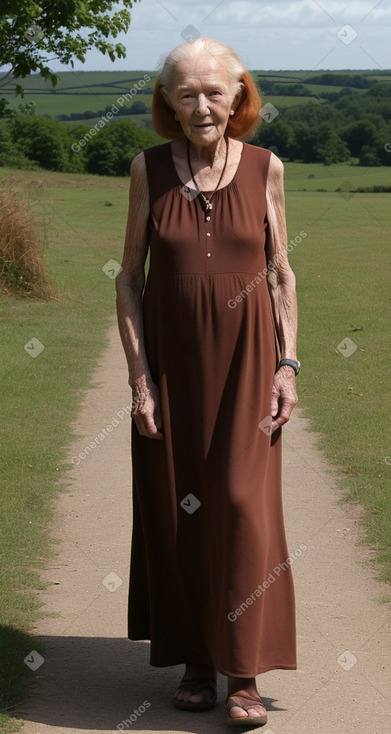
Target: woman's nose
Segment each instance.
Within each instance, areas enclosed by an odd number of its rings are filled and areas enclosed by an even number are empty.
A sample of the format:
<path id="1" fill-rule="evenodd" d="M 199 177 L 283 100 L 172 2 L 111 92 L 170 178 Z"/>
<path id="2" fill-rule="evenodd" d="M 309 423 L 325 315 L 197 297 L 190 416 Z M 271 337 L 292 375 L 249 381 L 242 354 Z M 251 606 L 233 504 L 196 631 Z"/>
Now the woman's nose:
<path id="1" fill-rule="evenodd" d="M 196 113 L 204 115 L 209 113 L 209 110 L 206 97 L 204 94 L 199 94 L 196 100 Z"/>

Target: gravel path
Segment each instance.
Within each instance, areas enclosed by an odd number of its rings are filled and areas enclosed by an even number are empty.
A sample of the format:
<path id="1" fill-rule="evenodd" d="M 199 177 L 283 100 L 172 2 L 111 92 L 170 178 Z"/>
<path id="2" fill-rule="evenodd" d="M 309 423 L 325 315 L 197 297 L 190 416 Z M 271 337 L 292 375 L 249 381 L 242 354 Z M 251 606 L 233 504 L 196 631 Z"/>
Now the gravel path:
<path id="1" fill-rule="evenodd" d="M 225 724 L 225 679 L 219 675 L 219 699 L 214 711 L 196 715 L 175 710 L 169 701 L 183 668 L 160 669 L 149 666 L 149 643 L 126 640 L 126 614 L 131 530 L 130 461 L 130 423 L 126 410 L 131 398 L 122 348 L 115 323 L 110 331 L 110 345 L 98 364 L 93 380 L 96 389 L 88 390 L 75 430 L 80 437 L 69 449 L 76 465 L 69 475 L 69 491 L 59 496 L 52 531 L 53 538 L 59 539 L 58 556 L 41 576 L 50 584 L 41 595 L 45 610 L 52 615 L 37 623 L 36 634 L 43 639 L 46 650 L 43 663 L 34 652 L 28 660 L 35 669 L 36 686 L 31 697 L 15 714 L 24 720 L 23 734 L 86 734 L 119 731 L 212 734 L 229 730 Z M 358 507 L 341 505 L 331 470 L 316 447 L 316 435 L 308 432 L 306 422 L 297 410 L 293 420 L 284 430 L 284 480 L 286 524 L 296 589 L 298 635 L 298 671 L 273 671 L 258 677 L 258 686 L 269 711 L 269 723 L 260 730 L 266 734 L 367 734 L 385 734 L 391 730 L 390 673 L 391 645 L 389 605 L 378 603 L 380 597 L 389 593 L 389 587 L 374 580 L 373 573 L 365 564 L 372 552 L 357 545 Z M 95 438 L 95 446 L 87 455 L 84 450 Z"/>

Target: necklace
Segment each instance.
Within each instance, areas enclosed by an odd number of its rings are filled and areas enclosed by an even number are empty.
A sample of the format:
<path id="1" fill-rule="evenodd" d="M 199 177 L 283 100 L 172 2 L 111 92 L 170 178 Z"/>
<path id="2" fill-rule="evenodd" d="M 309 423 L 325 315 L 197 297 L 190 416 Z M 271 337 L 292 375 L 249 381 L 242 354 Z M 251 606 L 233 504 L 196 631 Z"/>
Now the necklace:
<path id="1" fill-rule="evenodd" d="M 211 193 L 209 197 L 206 197 L 202 191 L 200 191 L 195 179 L 191 164 L 190 157 L 190 141 L 188 138 L 187 145 L 187 156 L 188 166 L 191 174 L 192 180 L 198 193 L 196 197 L 200 199 L 201 207 L 205 215 L 205 222 L 210 221 L 210 211 L 212 210 L 213 206 L 211 202 L 212 198 L 214 195 L 220 184 L 226 169 L 228 159 L 229 143 L 229 137 L 225 138 L 226 144 L 226 152 L 224 164 L 220 177 L 215 188 Z"/>

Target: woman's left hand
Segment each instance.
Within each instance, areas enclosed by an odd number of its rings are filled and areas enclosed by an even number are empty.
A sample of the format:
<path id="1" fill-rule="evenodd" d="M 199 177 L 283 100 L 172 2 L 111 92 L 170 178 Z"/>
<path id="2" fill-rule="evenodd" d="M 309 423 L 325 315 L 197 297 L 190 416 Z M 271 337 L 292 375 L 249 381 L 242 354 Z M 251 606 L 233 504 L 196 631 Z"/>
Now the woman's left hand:
<path id="1" fill-rule="evenodd" d="M 295 379 L 296 379 L 294 370 L 289 366 L 283 366 L 275 373 L 272 392 L 271 412 L 272 420 L 272 432 L 273 432 L 289 421 L 292 412 L 298 401 Z"/>

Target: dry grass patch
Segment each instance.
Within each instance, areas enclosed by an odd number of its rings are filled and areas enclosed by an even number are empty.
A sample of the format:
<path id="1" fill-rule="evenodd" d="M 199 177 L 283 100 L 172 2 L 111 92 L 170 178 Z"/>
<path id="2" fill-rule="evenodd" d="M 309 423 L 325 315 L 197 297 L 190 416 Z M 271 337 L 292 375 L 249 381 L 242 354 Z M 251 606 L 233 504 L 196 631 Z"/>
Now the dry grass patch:
<path id="1" fill-rule="evenodd" d="M 11 175 L 0 181 L 0 286 L 3 293 L 45 300 L 57 299 L 60 294 L 48 275 L 45 259 L 46 236 L 47 226 L 52 216 L 52 206 L 40 181 L 33 181 L 27 184 L 17 177 Z"/>

